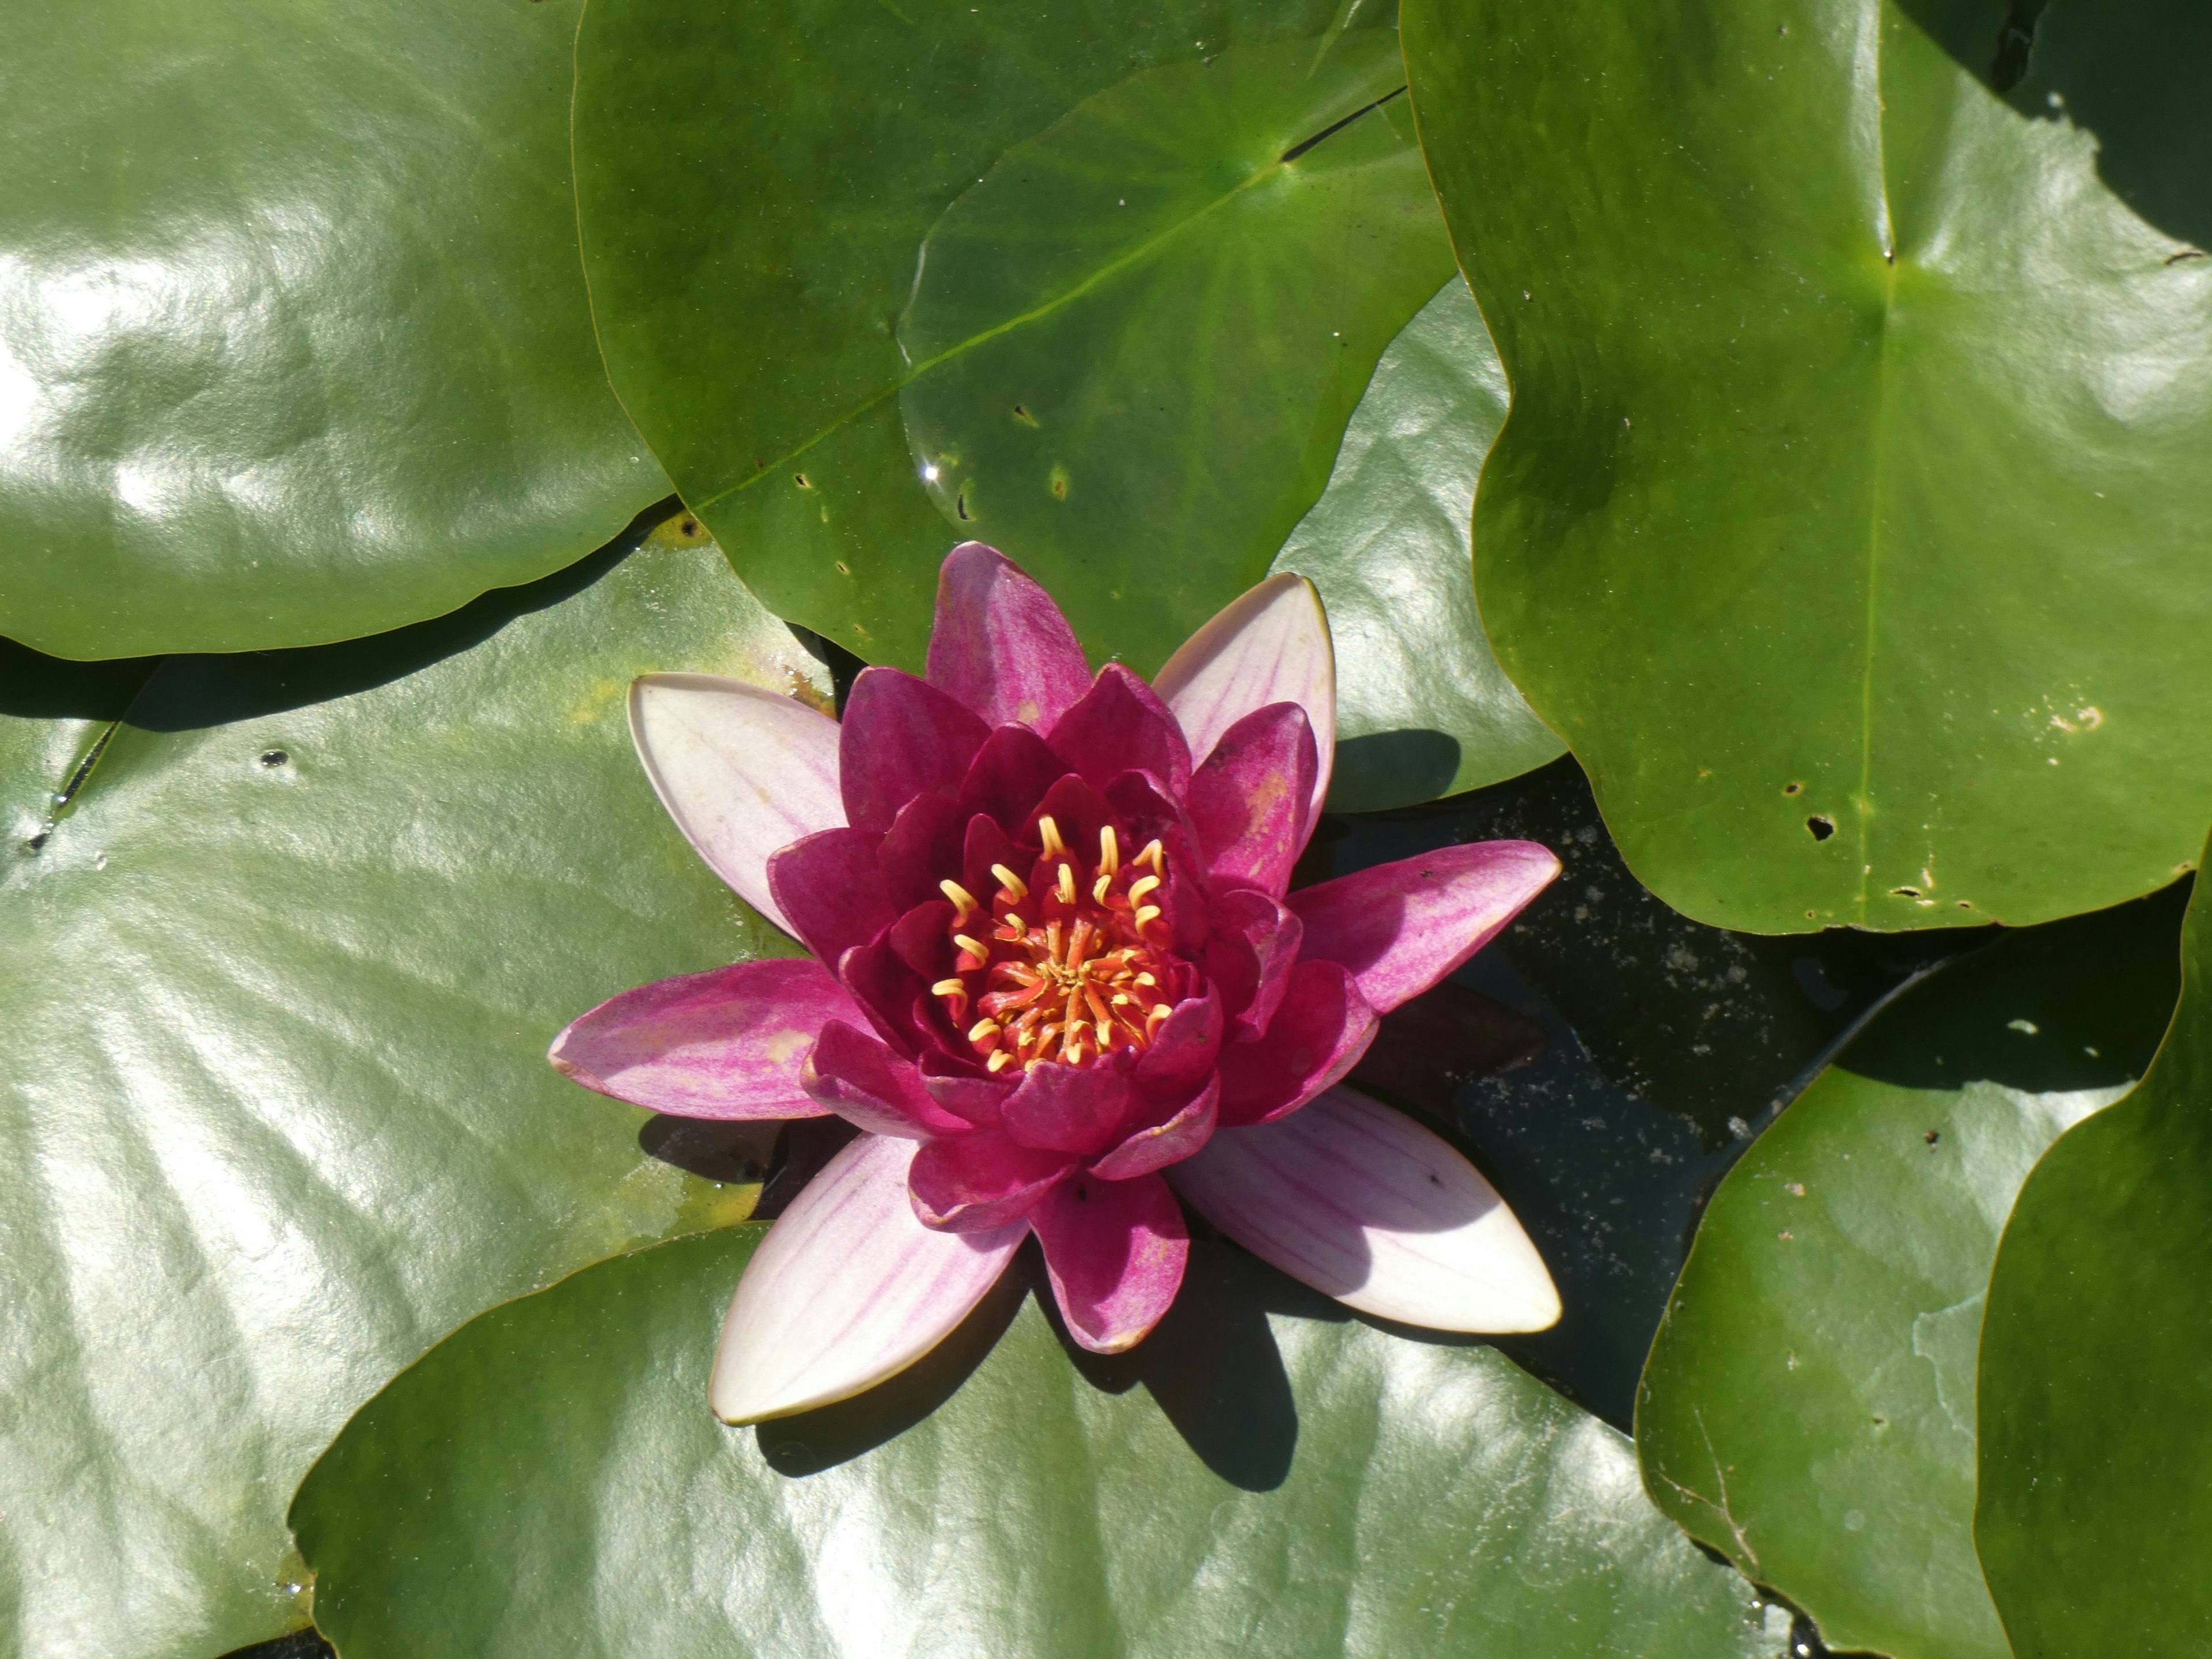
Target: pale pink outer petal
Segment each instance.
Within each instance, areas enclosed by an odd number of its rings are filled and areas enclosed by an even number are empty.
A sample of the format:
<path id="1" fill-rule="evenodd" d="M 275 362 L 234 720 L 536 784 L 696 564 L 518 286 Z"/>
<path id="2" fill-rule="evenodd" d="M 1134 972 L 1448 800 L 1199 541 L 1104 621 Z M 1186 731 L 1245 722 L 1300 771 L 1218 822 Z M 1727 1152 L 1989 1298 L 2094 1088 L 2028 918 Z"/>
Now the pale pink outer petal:
<path id="1" fill-rule="evenodd" d="M 1194 757 L 1210 756 L 1223 734 L 1239 720 L 1271 702 L 1294 701 L 1304 708 L 1312 730 L 1318 763 L 1310 818 L 1318 817 L 1330 781 L 1335 733 L 1335 668 L 1327 617 L 1317 592 L 1308 580 L 1286 572 L 1265 580 L 1233 600 L 1186 641 L 1154 678 L 1153 688 L 1176 714 Z"/>
<path id="2" fill-rule="evenodd" d="M 995 1283 L 1029 1231 L 1022 1223 L 989 1233 L 954 1234 L 926 1229 L 915 1216 L 907 1192 L 907 1173 L 917 1144 L 864 1134 L 837 1153 L 776 1221 L 748 1265 L 729 1307 L 709 1386 L 709 1404 L 722 1420 L 740 1425 L 798 1413 L 858 1395 L 915 1363 L 952 1331 Z"/>
<path id="3" fill-rule="evenodd" d="M 1405 1115 L 1340 1086 L 1275 1123 L 1220 1131 L 1195 1157 L 1171 1167 L 1167 1176 L 1180 1194 L 1226 1234 L 1281 1270 L 1365 1313 L 1441 1330 L 1499 1334 L 1540 1331 L 1557 1322 L 1562 1305 L 1543 1262 L 1517 1220 L 1480 1172 L 1442 1139 Z"/>
<path id="4" fill-rule="evenodd" d="M 659 673 L 634 682 L 628 702 L 631 735 L 646 771 L 664 806 L 706 862 L 748 903 L 788 933 L 792 930 L 770 894 L 766 868 L 770 854 L 806 836 L 847 823 L 839 777 L 839 727 L 836 721 L 793 699 L 734 680 L 696 673 Z"/>

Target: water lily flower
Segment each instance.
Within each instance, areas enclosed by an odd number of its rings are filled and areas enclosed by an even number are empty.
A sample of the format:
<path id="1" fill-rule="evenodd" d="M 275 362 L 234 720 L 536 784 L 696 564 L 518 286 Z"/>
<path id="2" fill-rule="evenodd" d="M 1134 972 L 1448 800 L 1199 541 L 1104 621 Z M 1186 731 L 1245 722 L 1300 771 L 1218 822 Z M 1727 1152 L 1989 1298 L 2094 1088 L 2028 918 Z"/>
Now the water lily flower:
<path id="1" fill-rule="evenodd" d="M 1086 1349 L 1112 1353 L 1140 1340 L 1170 1308 L 1189 1251 L 1182 1202 L 1279 1268 L 1371 1315 L 1450 1330 L 1530 1331 L 1554 1322 L 1560 1304 L 1534 1248 L 1485 1179 L 1440 1137 L 1339 1085 L 1372 1040 L 1379 1016 L 1433 985 L 1492 939 L 1560 868 L 1547 848 L 1511 840 L 1458 846 L 1288 891 L 1327 790 L 1334 744 L 1334 667 L 1325 616 L 1310 583 L 1279 575 L 1244 593 L 1190 638 L 1150 684 L 1116 662 L 1092 673 L 1068 623 L 1044 590 L 994 549 L 968 543 L 944 562 L 925 677 L 872 666 L 855 678 L 841 724 L 793 700 L 729 679 L 672 672 L 639 679 L 629 703 L 634 741 L 659 798 L 692 844 L 738 893 L 811 952 L 663 981 L 615 997 L 569 1025 L 551 1046 L 553 1064 L 587 1087 L 662 1113 L 732 1121 L 838 1115 L 863 1130 L 791 1201 L 752 1257 L 730 1307 L 710 1395 L 724 1419 L 753 1422 L 848 1398 L 910 1364 L 957 1327 L 1033 1235 L 1068 1334 Z"/>

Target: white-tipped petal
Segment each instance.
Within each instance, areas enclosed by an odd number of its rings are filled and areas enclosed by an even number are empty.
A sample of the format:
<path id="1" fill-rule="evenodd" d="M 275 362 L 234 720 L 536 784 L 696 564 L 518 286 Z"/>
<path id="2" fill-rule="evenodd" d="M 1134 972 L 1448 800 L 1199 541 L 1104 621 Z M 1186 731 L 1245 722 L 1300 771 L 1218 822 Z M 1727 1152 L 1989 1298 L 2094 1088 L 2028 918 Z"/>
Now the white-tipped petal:
<path id="1" fill-rule="evenodd" d="M 694 672 L 643 676 L 632 685 L 628 708 L 633 741 L 662 804 L 702 858 L 743 899 L 787 932 L 793 931 L 770 895 L 765 868 L 770 854 L 805 836 L 847 823 L 840 787 L 838 724 L 794 699 L 735 680 Z"/>
<path id="2" fill-rule="evenodd" d="M 1395 1321 L 1441 1330 L 1499 1334 L 1542 1330 L 1557 1322 L 1562 1304 L 1540 1256 L 1514 1216 L 1480 1173 L 1438 1136 L 1398 1112 L 1340 1086 L 1274 1123 L 1218 1132 L 1200 1153 L 1167 1172 L 1179 1192 L 1226 1234 L 1291 1275 L 1364 1312 Z"/>
<path id="3" fill-rule="evenodd" d="M 918 1220 L 908 1193 L 908 1170 L 919 1143 L 863 1134 L 834 1158 L 778 1218 L 747 1266 L 726 1316 L 709 1386 L 709 1404 L 721 1419 L 740 1425 L 794 1413 L 856 1395 L 912 1364 L 956 1328 L 1000 1277 L 1029 1230 L 1025 1222 L 988 1232 L 960 1234 L 932 1231 Z"/>
<path id="4" fill-rule="evenodd" d="M 1304 577 L 1285 573 L 1267 579 L 1234 599 L 1182 644 L 1152 682 L 1155 690 L 1182 724 L 1194 762 L 1202 763 L 1230 726 L 1257 708 L 1279 702 L 1297 702 L 1306 710 L 1320 762 L 1311 809 L 1317 817 L 1330 780 L 1335 732 L 1335 667 L 1326 614 L 1317 591 Z"/>

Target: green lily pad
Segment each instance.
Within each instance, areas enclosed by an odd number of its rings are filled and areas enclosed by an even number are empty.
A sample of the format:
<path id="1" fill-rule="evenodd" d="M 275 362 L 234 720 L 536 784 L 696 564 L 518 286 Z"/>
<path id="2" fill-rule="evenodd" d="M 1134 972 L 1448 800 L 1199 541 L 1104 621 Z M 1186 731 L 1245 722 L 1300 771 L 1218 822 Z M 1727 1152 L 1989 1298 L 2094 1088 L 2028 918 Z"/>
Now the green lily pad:
<path id="1" fill-rule="evenodd" d="M 1670 905 L 1723 927 L 1779 933 L 1839 922 L 1884 929 L 2048 920 L 2163 887 L 2194 861 L 2212 805 L 2212 761 L 2197 712 L 2212 691 L 2212 574 L 2201 552 L 2212 477 L 2199 462 L 2212 438 L 2212 205 L 2200 90 L 2212 68 L 2212 15 L 2172 0 L 2117 9 L 2060 3 L 2042 9 L 2021 79 L 1996 74 L 2005 0 L 1565 6 L 1531 0 L 1474 6 L 1407 0 L 1403 21 L 1416 115 L 1455 240 L 1516 391 L 1513 414 L 1487 464 L 1475 513 L 1476 585 L 1497 655 L 1536 710 L 1583 759 L 1631 867 Z"/>
<path id="2" fill-rule="evenodd" d="M 354 1410 L 445 1333 L 488 1306 L 638 1243 L 744 1216 L 757 1186 L 704 1180 L 642 1150 L 640 1113 L 576 1088 L 544 1064 L 545 1044 L 568 1018 L 633 983 L 790 947 L 708 873 L 663 814 L 630 750 L 623 693 L 640 671 L 682 667 L 732 672 L 821 696 L 820 672 L 731 575 L 711 544 L 677 525 L 557 576 L 393 635 L 314 650 L 171 660 L 153 678 L 45 838 L 0 848 L 0 1394 L 11 1402 L 0 1447 L 0 1548 L 8 1564 L 0 1649 L 198 1659 L 298 1622 L 283 1508 L 298 1480 Z M 59 728 L 48 757 L 70 764 L 80 734 Z"/>
<path id="3" fill-rule="evenodd" d="M 1911 1659 L 2011 1659 L 1975 1553 L 1976 1357 L 1999 1231 L 2029 1170 L 2060 1133 L 2124 1092 L 2148 1063 L 2176 994 L 2179 895 L 2165 896 L 2014 935 L 1946 968 L 1887 1010 L 1747 1152 L 1714 1194 L 1652 1351 L 1638 1401 L 1636 1431 L 1648 1490 L 1686 1529 L 1811 1613 L 1831 1645 Z M 2106 1637 L 2063 1651 L 2112 1651 Z M 2069 1214 L 2066 1237 L 2079 1249 L 2079 1218 Z"/>
<path id="4" fill-rule="evenodd" d="M 750 1431 L 720 1427 L 705 1407 L 706 1378 L 721 1311 L 761 1230 L 758 1224 L 599 1265 L 549 1291 L 493 1311 L 441 1346 L 359 1415 L 303 1486 L 292 1516 L 317 1577 L 317 1618 L 349 1659 L 461 1650 L 477 1654 L 875 1656 L 909 1652 L 1048 1659 L 1217 1653 L 1449 1655 L 1780 1656 L 1790 1620 L 1735 1574 L 1702 1558 L 1641 1495 L 1628 1443 L 1483 1346 L 1413 1341 L 1366 1325 L 1226 1245 L 1199 1243 L 1178 1307 L 1146 1343 L 1112 1362 L 1071 1355 L 1016 1272 L 936 1356 L 862 1399 Z"/>
<path id="5" fill-rule="evenodd" d="M 1381 810 L 1477 788 L 1532 769 L 1559 757 L 1565 746 L 1532 712 L 1489 649 L 1472 585 L 1468 535 L 1477 478 L 1510 401 L 1503 371 L 1472 294 L 1455 273 L 1388 348 L 1346 428 L 1328 487 L 1276 556 L 1270 571 L 1296 571 L 1316 583 L 1328 613 L 1338 667 L 1337 747 L 1329 805 L 1340 812 Z"/>
<path id="6" fill-rule="evenodd" d="M 939 562 L 962 537 L 993 541 L 1054 591 L 1091 652 L 1150 672 L 1219 605 L 1255 580 L 1324 484 L 1346 424 L 1382 350 L 1452 270 L 1451 255 L 1408 120 L 1396 36 L 1367 12 L 1327 0 L 1224 0 L 1109 12 L 1069 1 L 1022 11 L 823 0 L 771 10 L 690 0 L 595 0 L 579 34 L 576 161 L 585 257 L 610 374 L 641 431 L 765 603 L 872 659 L 919 664 Z"/>
<path id="7" fill-rule="evenodd" d="M 0 631 L 48 652 L 79 658 L 300 645 L 369 634 L 446 612 L 491 587 L 535 579 L 586 554 L 667 488 L 605 383 L 578 264 L 566 134 L 578 0 L 346 5 L 330 0 L 165 8 L 88 0 L 11 19 L 3 118 L 9 168 L 0 189 L 0 466 L 9 484 L 0 498 Z"/>
<path id="8" fill-rule="evenodd" d="M 2200 884 L 2184 933 L 2182 1000 L 2153 1066 L 2134 1094 L 2063 1135 L 2029 1176 L 2005 1228 L 1990 1282 L 1981 1346 L 1979 1485 L 1974 1535 L 1994 1599 L 2020 1659 L 2067 1659 L 2087 1653 L 2187 1652 L 2212 1623 L 2212 1590 L 2204 1574 L 2205 1540 L 2212 1535 L 2212 1435 L 2205 1409 L 2212 1374 L 2212 1328 L 2205 1316 L 2205 1286 L 2212 1281 L 2212 941 Z"/>

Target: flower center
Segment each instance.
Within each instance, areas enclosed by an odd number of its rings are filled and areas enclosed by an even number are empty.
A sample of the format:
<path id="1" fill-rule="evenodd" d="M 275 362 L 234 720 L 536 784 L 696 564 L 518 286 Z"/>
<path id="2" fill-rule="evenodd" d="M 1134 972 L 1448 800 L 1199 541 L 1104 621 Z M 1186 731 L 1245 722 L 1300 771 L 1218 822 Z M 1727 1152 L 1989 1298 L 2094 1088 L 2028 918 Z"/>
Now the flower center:
<path id="1" fill-rule="evenodd" d="M 1167 954 L 1160 907 L 1148 902 L 1164 878 L 1165 854 L 1156 839 L 1125 863 L 1114 827 L 1100 829 L 1098 859 L 1089 869 L 1064 843 L 1053 817 L 1037 823 L 1042 848 L 1027 881 L 1003 864 L 991 869 L 999 884 L 988 909 L 956 881 L 939 883 L 957 912 L 949 929 L 956 955 L 954 975 L 932 986 L 974 1052 L 993 1073 L 1053 1060 L 1081 1066 L 1121 1048 L 1147 1048 L 1178 996 L 1184 972 Z"/>

